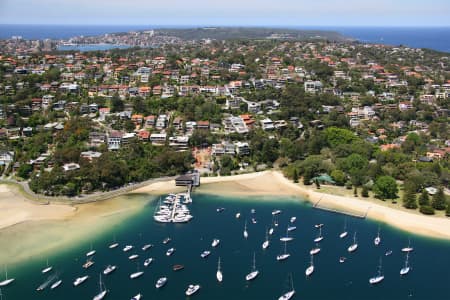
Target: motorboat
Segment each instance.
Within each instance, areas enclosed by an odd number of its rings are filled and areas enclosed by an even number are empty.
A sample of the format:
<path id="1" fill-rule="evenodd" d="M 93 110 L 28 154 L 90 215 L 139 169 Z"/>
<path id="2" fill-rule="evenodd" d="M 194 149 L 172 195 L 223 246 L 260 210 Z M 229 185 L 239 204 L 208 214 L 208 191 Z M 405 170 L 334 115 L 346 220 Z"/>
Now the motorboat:
<path id="1" fill-rule="evenodd" d="M 153 261 L 153 258 L 147 258 L 144 262 L 144 267 L 146 267 L 150 265 Z"/>
<path id="2" fill-rule="evenodd" d="M 200 285 L 197 284 L 197 285 L 190 284 L 188 288 L 185 293 L 187 295 L 185 296 L 190 296 L 196 293 L 200 289 Z"/>
<path id="3" fill-rule="evenodd" d="M 113 265 L 109 265 L 103 270 L 103 274 L 106 275 L 107 275 L 113 272 L 117 269 L 117 266 Z"/>
<path id="4" fill-rule="evenodd" d="M 89 277 L 87 274 L 86 276 L 84 276 L 76 278 L 76 279 L 73 283 L 73 284 L 75 287 L 85 282 Z"/>
<path id="5" fill-rule="evenodd" d="M 162 277 L 158 279 L 155 285 L 155 286 L 157 289 L 161 288 L 166 284 L 168 279 L 166 278 L 168 277 Z"/>
<path id="6" fill-rule="evenodd" d="M 205 258 L 209 256 L 211 252 L 207 250 L 206 250 L 202 252 L 200 256 L 203 258 Z"/>
<path id="7" fill-rule="evenodd" d="M 166 252 L 166 256 L 170 256 L 175 252 L 175 248 L 169 248 Z"/>
<path id="8" fill-rule="evenodd" d="M 214 239 L 212 243 L 212 247 L 217 247 L 219 245 L 220 241 L 219 239 Z"/>

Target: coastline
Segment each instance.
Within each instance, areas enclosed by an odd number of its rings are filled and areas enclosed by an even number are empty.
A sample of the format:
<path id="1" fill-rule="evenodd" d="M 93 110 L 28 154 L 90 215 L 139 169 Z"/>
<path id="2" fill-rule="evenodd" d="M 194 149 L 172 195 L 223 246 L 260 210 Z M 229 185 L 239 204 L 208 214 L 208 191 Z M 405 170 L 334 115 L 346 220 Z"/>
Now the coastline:
<path id="1" fill-rule="evenodd" d="M 431 237 L 450 240 L 450 219 L 445 217 L 421 215 L 379 200 L 331 194 L 332 187 L 323 186 L 321 190 L 295 183 L 284 177 L 280 171 L 265 171 L 261 172 L 221 177 L 201 177 L 201 186 L 196 190 L 201 193 L 234 196 L 289 196 L 300 197 L 305 200 L 320 208 L 350 215 L 362 216 L 385 223 L 411 233 Z M 23 222 L 50 220 L 70 220 L 76 217 L 78 219 L 84 215 L 88 215 L 92 217 L 105 215 L 119 211 L 116 206 L 111 213 L 111 204 L 120 195 L 113 195 L 113 199 L 76 205 L 62 204 L 39 205 L 25 200 L 18 187 L 13 187 L 9 185 L 0 185 L 0 230 L 4 229 Z M 125 190 L 126 194 L 138 194 L 159 195 L 167 193 L 184 191 L 185 187 L 175 187 L 173 178 L 168 178 L 161 180 L 154 180 L 131 191 Z M 96 207 L 104 208 L 97 211 Z"/>

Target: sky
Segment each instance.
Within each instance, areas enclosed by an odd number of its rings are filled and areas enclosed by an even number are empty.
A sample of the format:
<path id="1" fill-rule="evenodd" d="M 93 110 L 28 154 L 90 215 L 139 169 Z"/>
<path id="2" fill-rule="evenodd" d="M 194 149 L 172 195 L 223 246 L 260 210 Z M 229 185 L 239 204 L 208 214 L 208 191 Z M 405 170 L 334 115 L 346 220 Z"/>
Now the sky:
<path id="1" fill-rule="evenodd" d="M 167 25 L 192 26 L 196 25 L 235 26 L 409 26 L 423 27 L 428 26 L 450 26 L 450 0 L 270 0 L 220 0 L 117 0 L 0 0 L 0 24 L 51 24 L 84 25 Z"/>

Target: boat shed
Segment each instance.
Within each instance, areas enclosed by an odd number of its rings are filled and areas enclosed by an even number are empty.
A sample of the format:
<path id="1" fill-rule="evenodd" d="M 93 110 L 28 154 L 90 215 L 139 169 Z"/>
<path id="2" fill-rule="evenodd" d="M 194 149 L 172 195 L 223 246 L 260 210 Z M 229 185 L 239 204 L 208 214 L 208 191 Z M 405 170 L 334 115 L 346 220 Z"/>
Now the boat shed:
<path id="1" fill-rule="evenodd" d="M 189 186 L 196 187 L 200 186 L 200 173 L 196 172 L 195 172 L 187 174 L 183 175 L 182 175 L 176 178 L 175 181 L 176 186 Z"/>

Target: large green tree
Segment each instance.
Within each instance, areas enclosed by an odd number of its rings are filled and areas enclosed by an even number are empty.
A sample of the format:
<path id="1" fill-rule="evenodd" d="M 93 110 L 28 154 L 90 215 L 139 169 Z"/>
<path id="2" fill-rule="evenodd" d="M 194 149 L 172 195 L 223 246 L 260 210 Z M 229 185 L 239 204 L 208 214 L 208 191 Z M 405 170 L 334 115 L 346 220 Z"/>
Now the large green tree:
<path id="1" fill-rule="evenodd" d="M 390 176 L 380 176 L 376 181 L 373 187 L 373 190 L 376 196 L 377 197 L 384 200 L 385 199 L 393 199 L 397 198 L 398 188 L 395 179 Z"/>
<path id="2" fill-rule="evenodd" d="M 438 210 L 442 210 L 446 209 L 446 198 L 444 193 L 443 188 L 439 188 L 437 193 L 432 197 L 432 202 L 431 204 L 434 209 Z"/>

